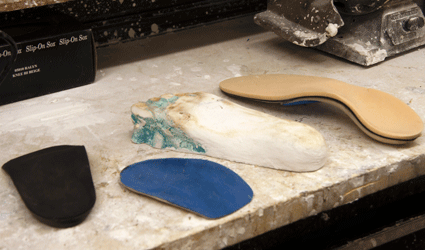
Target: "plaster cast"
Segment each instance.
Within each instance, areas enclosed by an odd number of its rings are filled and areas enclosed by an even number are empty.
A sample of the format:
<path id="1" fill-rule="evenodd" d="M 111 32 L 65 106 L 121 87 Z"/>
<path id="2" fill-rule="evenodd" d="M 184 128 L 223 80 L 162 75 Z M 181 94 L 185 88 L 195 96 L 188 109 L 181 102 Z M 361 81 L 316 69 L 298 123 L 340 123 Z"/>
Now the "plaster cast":
<path id="1" fill-rule="evenodd" d="M 135 125 L 132 140 L 136 143 L 145 143 L 157 148 L 170 148 L 176 150 L 202 154 L 223 159 L 277 169 L 301 172 L 317 170 L 323 166 L 327 157 L 327 147 L 321 134 L 312 127 L 296 122 L 282 119 L 257 111 L 246 108 L 211 94 L 205 93 L 192 93 L 194 94 L 164 95 L 159 98 L 153 98 L 144 103 L 138 103 L 132 106 L 132 117 Z"/>

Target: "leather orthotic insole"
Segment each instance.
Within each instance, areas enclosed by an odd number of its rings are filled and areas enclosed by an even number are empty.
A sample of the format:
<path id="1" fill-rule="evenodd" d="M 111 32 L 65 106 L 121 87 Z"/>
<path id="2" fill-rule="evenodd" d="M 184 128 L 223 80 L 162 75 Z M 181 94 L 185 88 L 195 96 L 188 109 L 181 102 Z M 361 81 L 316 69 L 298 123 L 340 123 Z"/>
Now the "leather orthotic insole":
<path id="1" fill-rule="evenodd" d="M 269 102 L 292 103 L 303 101 L 318 101 L 331 104 L 343 110 L 355 123 L 361 130 L 371 137 L 381 142 L 393 144 L 402 144 L 413 140 L 420 136 L 423 129 L 423 123 L 420 117 L 406 104 L 392 95 L 378 90 L 361 87 L 353 85 L 337 80 L 328 78 L 309 76 L 276 74 L 272 75 L 245 76 L 233 78 L 225 80 L 220 83 L 220 89 L 224 92 L 232 95 Z"/>
<path id="2" fill-rule="evenodd" d="M 82 222 L 87 216 L 91 210 L 95 202 L 96 197 L 89 164 L 85 148 L 84 146 L 56 146 L 37 151 L 14 159 L 3 165 L 3 169 L 9 174 L 22 199 L 27 207 L 38 220 L 48 225 L 56 227 L 69 227 L 74 226 Z"/>

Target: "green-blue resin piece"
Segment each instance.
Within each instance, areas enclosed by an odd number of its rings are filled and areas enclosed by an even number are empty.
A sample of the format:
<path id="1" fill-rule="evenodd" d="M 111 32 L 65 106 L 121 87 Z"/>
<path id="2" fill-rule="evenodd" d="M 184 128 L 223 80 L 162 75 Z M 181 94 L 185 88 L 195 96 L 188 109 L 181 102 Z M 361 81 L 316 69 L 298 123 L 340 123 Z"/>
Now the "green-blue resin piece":
<path id="1" fill-rule="evenodd" d="M 132 142 L 140 144 L 144 143 L 157 148 L 172 148 L 177 149 L 184 148 L 197 153 L 204 153 L 206 152 L 200 143 L 196 142 L 180 129 L 175 127 L 173 121 L 169 119 L 166 113 L 166 108 L 171 104 L 178 100 L 179 96 L 174 96 L 168 99 L 162 98 L 157 101 L 148 100 L 146 104 L 153 117 L 151 118 L 146 118 L 133 114 L 131 115 L 134 125 L 141 124 L 145 124 L 142 126 L 135 126 L 132 137 Z"/>

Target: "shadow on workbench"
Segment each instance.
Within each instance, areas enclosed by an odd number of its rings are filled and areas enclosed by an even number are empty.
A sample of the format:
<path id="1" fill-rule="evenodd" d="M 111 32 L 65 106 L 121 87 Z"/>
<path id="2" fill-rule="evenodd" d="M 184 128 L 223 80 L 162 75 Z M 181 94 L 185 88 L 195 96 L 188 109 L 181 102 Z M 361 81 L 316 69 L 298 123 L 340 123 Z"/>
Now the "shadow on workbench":
<path id="1" fill-rule="evenodd" d="M 316 249 L 362 250 L 369 249 L 381 250 L 394 249 L 425 249 L 425 206 L 423 202 L 425 198 L 425 176 L 417 178 L 397 185 L 367 196 L 356 201 L 302 220 L 266 233 L 254 238 L 226 248 L 226 250 L 247 249 Z"/>

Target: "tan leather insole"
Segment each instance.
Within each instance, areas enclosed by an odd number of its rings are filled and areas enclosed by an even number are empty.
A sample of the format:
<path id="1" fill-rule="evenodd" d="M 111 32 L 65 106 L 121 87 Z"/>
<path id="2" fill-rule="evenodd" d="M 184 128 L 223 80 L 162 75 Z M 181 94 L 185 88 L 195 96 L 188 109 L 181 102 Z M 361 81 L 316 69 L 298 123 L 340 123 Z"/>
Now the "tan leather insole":
<path id="1" fill-rule="evenodd" d="M 423 129 L 423 123 L 421 119 L 410 107 L 400 100 L 393 96 L 381 91 L 348 84 L 338 80 L 320 77 L 308 76 L 275 74 L 275 75 L 246 76 L 227 79 L 220 83 L 220 89 L 226 93 L 233 95 L 265 101 L 280 102 L 292 102 L 302 100 L 313 100 L 326 102 L 332 104 L 341 109 L 367 134 L 375 139 L 386 143 L 397 144 L 402 144 L 415 139 L 420 136 Z"/>

